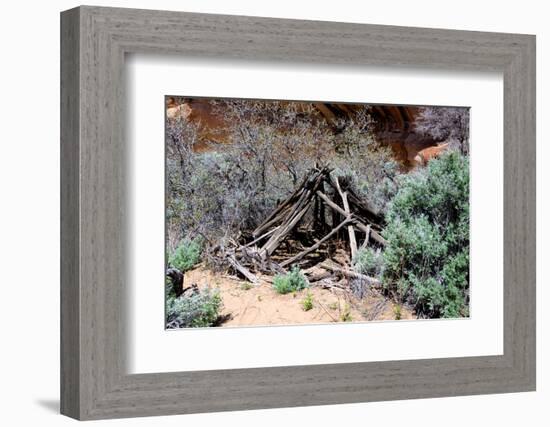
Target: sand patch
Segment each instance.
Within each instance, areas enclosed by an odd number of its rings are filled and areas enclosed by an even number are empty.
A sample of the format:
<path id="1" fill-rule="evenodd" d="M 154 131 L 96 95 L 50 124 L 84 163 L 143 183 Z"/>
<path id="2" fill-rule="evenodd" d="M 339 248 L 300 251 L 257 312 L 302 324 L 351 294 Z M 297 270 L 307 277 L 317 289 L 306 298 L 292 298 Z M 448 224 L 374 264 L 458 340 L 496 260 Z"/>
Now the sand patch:
<path id="1" fill-rule="evenodd" d="M 215 289 L 219 289 L 223 303 L 222 316 L 226 316 L 227 320 L 222 323 L 221 327 L 234 326 L 311 324 L 353 321 L 396 320 L 395 304 L 375 290 L 370 291 L 367 296 L 360 300 L 354 297 L 350 293 L 340 289 L 325 289 L 319 286 L 312 286 L 308 289 L 284 295 L 279 294 L 273 290 L 269 277 L 262 278 L 256 286 L 233 276 L 213 272 L 203 267 L 199 267 L 187 272 L 184 279 L 184 287 L 195 283 L 201 288 L 208 286 Z M 401 307 L 401 319 L 415 319 L 413 312 L 405 307 Z M 309 293 L 313 301 L 313 308 L 307 311 L 303 309 L 302 301 L 306 298 Z"/>

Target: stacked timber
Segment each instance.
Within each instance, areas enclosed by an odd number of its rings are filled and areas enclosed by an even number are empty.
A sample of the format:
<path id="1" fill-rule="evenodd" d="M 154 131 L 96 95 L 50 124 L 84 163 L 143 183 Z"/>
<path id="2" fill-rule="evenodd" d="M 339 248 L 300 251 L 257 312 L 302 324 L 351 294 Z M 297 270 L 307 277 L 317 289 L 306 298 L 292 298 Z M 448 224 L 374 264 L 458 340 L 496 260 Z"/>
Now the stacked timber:
<path id="1" fill-rule="evenodd" d="M 359 249 L 369 246 L 383 247 L 386 243 L 381 234 L 383 223 L 382 217 L 353 191 L 345 181 L 338 177 L 327 167 L 316 167 L 308 172 L 302 182 L 288 198 L 278 205 L 276 209 L 253 231 L 248 241 L 240 244 L 233 240 L 233 245 L 217 252 L 233 270 L 251 282 L 258 283 L 257 274 L 285 273 L 289 267 L 296 266 L 302 267 L 310 282 L 337 276 L 364 280 L 374 285 L 379 285 L 378 280 L 355 272 L 349 266 Z M 344 250 L 347 256 L 335 256 Z"/>

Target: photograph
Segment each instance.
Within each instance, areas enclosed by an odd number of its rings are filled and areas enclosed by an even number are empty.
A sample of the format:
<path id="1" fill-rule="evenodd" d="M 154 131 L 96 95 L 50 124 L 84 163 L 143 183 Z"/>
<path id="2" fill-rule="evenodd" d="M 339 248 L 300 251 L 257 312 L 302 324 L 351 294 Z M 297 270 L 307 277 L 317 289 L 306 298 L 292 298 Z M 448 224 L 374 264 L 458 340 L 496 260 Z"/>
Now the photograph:
<path id="1" fill-rule="evenodd" d="M 469 107 L 419 106 L 303 101 L 165 96 L 165 215 L 166 267 L 165 290 L 166 329 L 213 327 L 287 325 L 469 317 L 470 296 L 469 277 Z"/>

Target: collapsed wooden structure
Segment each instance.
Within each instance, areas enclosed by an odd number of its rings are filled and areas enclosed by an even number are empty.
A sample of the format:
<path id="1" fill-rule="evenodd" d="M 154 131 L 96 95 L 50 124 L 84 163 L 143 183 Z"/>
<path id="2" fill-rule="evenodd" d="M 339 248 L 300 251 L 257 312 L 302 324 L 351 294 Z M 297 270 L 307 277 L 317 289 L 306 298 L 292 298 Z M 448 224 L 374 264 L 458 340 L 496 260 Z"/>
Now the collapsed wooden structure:
<path id="1" fill-rule="evenodd" d="M 309 171 L 302 182 L 288 198 L 279 205 L 252 233 L 247 242 L 241 244 L 234 242 L 220 254 L 232 268 L 253 283 L 257 282 L 257 273 L 284 273 L 287 268 L 297 265 L 303 269 L 311 282 L 332 275 L 340 275 L 364 279 L 373 284 L 378 284 L 377 280 L 355 272 L 348 267 L 359 249 L 372 245 L 380 247 L 387 244 L 382 236 L 383 219 L 376 211 L 354 193 L 346 179 L 339 178 L 327 167 L 318 167 Z M 341 249 L 342 241 L 346 244 L 347 259 L 338 261 L 334 250 Z"/>

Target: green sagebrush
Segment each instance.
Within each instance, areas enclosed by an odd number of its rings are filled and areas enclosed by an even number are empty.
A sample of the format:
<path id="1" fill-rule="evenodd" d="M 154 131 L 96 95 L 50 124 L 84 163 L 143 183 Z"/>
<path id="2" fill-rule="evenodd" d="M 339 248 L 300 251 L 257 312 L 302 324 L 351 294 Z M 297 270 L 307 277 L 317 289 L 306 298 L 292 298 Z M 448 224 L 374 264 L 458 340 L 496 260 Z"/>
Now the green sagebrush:
<path id="1" fill-rule="evenodd" d="M 313 309 L 314 304 L 313 303 L 313 296 L 309 291 L 306 296 L 301 302 L 302 309 L 305 311 L 309 311 L 309 310 Z"/>
<path id="2" fill-rule="evenodd" d="M 358 250 L 353 260 L 353 265 L 355 270 L 359 273 L 374 277 L 378 277 L 381 273 L 383 269 L 383 259 L 382 254 L 380 250 L 375 250 L 370 247 L 369 247 Z"/>
<path id="3" fill-rule="evenodd" d="M 278 275 L 274 278 L 273 283 L 273 287 L 277 293 L 282 294 L 286 294 L 292 292 L 299 291 L 308 287 L 308 284 L 306 279 L 298 267 L 293 267 L 290 272 L 285 275 Z"/>
<path id="4" fill-rule="evenodd" d="M 218 290 L 213 290 L 209 288 L 204 288 L 190 295 L 185 294 L 177 298 L 171 296 L 167 297 L 166 312 L 167 328 L 206 327 L 214 325 L 218 320 L 220 311 L 222 307 L 222 299 Z"/>
<path id="5" fill-rule="evenodd" d="M 202 244 L 201 240 L 197 238 L 192 240 L 188 238 L 184 238 L 175 250 L 169 257 L 169 265 L 179 270 L 183 273 L 191 269 L 195 265 L 196 265 L 200 258 L 202 248 Z"/>
<path id="6" fill-rule="evenodd" d="M 396 292 L 402 299 L 414 303 L 418 316 L 433 317 L 460 317 L 468 315 L 469 287 L 469 159 L 456 152 L 449 152 L 436 159 L 430 161 L 427 167 L 404 177 L 399 190 L 391 203 L 386 217 L 387 225 L 382 235 L 389 242 L 383 254 L 384 262 L 383 276 L 385 284 Z"/>

